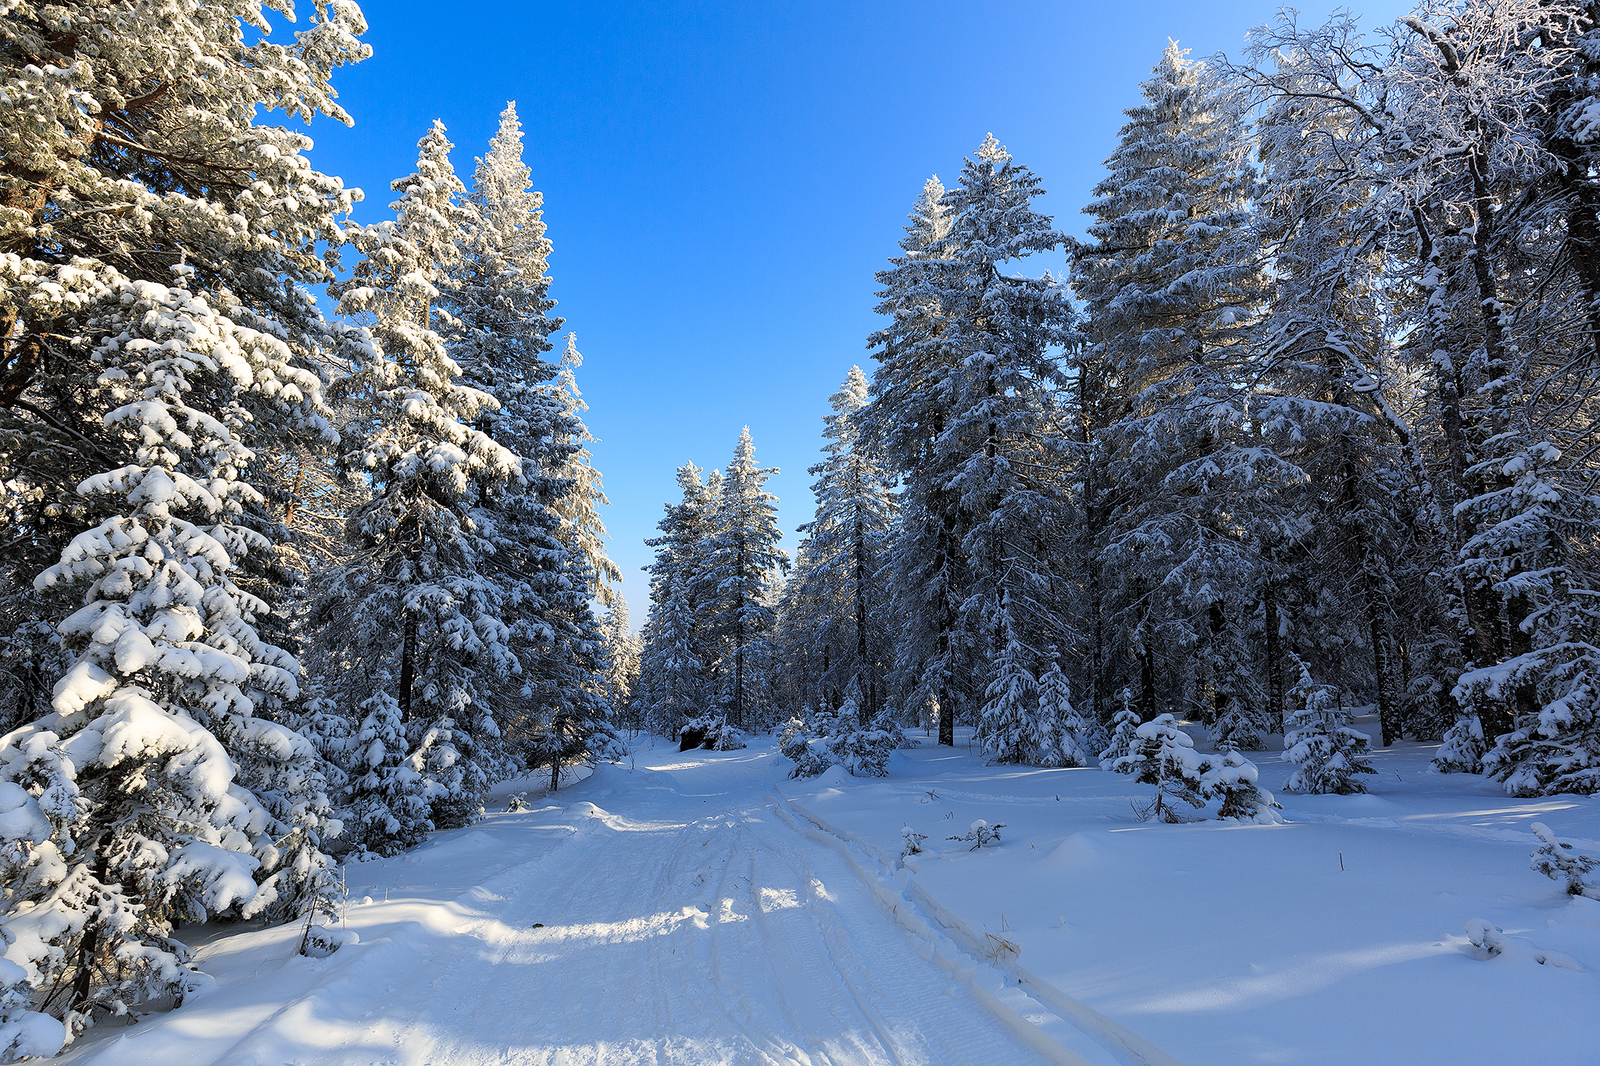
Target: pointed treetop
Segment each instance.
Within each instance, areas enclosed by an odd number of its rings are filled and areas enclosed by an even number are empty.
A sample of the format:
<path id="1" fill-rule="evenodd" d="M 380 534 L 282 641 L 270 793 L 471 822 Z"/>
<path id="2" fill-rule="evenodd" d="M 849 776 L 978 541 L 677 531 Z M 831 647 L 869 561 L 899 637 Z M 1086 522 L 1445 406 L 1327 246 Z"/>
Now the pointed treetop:
<path id="1" fill-rule="evenodd" d="M 1004 146 L 999 143 L 992 133 L 988 133 L 975 154 L 981 160 L 997 165 L 1002 165 L 1011 158 Z"/>
<path id="2" fill-rule="evenodd" d="M 1196 64 L 1186 58 L 1190 53 L 1191 49 L 1181 48 L 1175 40 L 1169 38 L 1160 63 L 1156 69 L 1161 72 L 1168 69 L 1180 71 Z"/>

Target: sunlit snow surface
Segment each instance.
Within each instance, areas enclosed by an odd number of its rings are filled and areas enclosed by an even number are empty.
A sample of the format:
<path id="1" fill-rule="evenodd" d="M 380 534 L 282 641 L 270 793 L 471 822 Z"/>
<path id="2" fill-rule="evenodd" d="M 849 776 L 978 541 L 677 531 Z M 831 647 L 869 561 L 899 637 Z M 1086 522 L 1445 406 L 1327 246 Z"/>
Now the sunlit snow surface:
<path id="1" fill-rule="evenodd" d="M 200 957 L 219 985 L 198 1001 L 130 1027 L 100 1026 L 67 1053 L 68 1061 L 169 1066 L 392 1063 L 910 1064 L 1151 1063 L 1492 1063 L 1592 1061 L 1600 1041 L 1600 902 L 1570 898 L 1527 866 L 1536 819 L 1567 840 L 1600 855 L 1600 801 L 1573 797 L 1514 801 L 1481 779 L 1428 773 L 1426 745 L 1378 751 L 1371 796 L 1284 797 L 1284 825 L 1140 824 L 1130 804 L 1149 790 L 1103 771 L 984 767 L 963 743 L 955 751 L 928 746 L 896 755 L 890 779 L 790 781 L 768 745 L 725 754 L 642 748 L 634 768 L 610 767 L 519 814 L 493 814 L 476 828 L 441 834 L 403 858 L 351 867 L 347 927 L 360 938 L 324 960 L 294 956 L 295 928 L 213 932 Z M 1467 942 L 1464 924 L 1481 918 L 1503 929 L 1508 948 L 1489 960 Z M 1003 824 L 1001 845 L 974 851 L 951 840 L 978 818 Z M 927 852 L 896 871 L 904 824 L 928 836 Z M 1273 753 L 1252 753 L 1273 790 L 1289 770 Z"/>

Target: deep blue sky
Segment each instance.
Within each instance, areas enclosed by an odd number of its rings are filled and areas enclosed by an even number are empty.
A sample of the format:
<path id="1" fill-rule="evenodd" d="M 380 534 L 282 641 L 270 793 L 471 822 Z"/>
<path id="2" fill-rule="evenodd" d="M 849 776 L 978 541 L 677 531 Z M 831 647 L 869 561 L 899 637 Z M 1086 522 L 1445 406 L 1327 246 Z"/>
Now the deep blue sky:
<path id="1" fill-rule="evenodd" d="M 515 99 L 526 130 L 526 157 L 545 199 L 554 293 L 586 359 L 578 381 L 589 404 L 594 456 L 613 504 L 605 516 L 637 626 L 648 601 L 642 566 L 664 502 L 675 497 L 674 468 L 689 459 L 708 469 L 728 461 L 742 425 L 750 425 L 760 462 L 783 468 L 772 480 L 789 549 L 812 504 L 806 467 L 816 460 L 826 402 L 853 362 L 873 370 L 863 339 L 875 327 L 873 274 L 895 250 L 906 212 L 930 172 L 954 185 L 961 161 L 991 131 L 1044 180 L 1046 208 L 1073 234 L 1123 117 L 1170 36 L 1197 55 L 1240 50 L 1247 29 L 1272 17 L 1272 2 L 1021 3 L 663 4 L 480 2 L 448 8 L 402 0 L 363 0 L 374 58 L 340 72 L 335 84 L 356 126 L 317 123 L 313 165 L 367 191 L 359 220 L 386 218 L 389 180 L 413 169 L 416 142 L 436 116 L 449 127 L 457 170 L 467 182 L 507 99 Z M 1356 4 L 1369 28 L 1402 12 L 1405 3 Z M 1065 269 L 1055 254 L 1025 266 L 1030 273 Z M 1305 7 L 1303 22 L 1320 20 L 1332 4 Z"/>

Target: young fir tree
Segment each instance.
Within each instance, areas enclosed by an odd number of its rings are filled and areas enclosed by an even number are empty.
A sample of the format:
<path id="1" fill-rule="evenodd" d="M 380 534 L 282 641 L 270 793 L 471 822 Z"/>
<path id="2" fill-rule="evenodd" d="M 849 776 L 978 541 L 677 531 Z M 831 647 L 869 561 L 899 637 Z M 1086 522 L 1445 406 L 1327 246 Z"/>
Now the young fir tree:
<path id="1" fill-rule="evenodd" d="M 1489 717 L 1484 707 L 1496 703 L 1512 707 L 1512 730 L 1499 736 L 1483 760 L 1487 771 L 1515 796 L 1600 792 L 1600 607 L 1596 603 L 1596 584 L 1582 564 L 1581 549 L 1600 519 L 1600 500 L 1562 463 L 1560 450 L 1546 440 L 1529 445 L 1507 435 L 1481 475 L 1502 485 L 1467 502 L 1480 531 L 1462 551 L 1464 582 L 1481 582 L 1492 587 L 1508 604 L 1520 653 L 1500 663 L 1463 673 L 1457 693 L 1469 724 Z"/>
<path id="2" fill-rule="evenodd" d="M 978 730 L 983 752 L 991 763 L 1017 763 L 1038 765 L 1044 754 L 1042 750 L 1046 740 L 1039 702 L 1039 685 L 1027 665 L 1030 655 L 1018 639 L 1007 615 L 1004 633 L 1005 644 L 994 669 L 994 675 L 987 688 Z"/>
<path id="3" fill-rule="evenodd" d="M 481 698 L 485 679 L 517 668 L 502 615 L 509 591 L 492 570 L 497 545 L 475 512 L 503 486 L 523 477 L 522 460 L 474 424 L 497 403 L 491 395 L 465 383 L 436 326 L 454 326 L 442 305 L 446 278 L 458 262 L 472 216 L 457 200 L 464 190 L 450 166 L 444 127 L 438 123 L 419 142 L 418 172 L 395 181 L 397 219 L 376 224 L 353 236 L 364 257 L 349 280 L 336 286 L 341 314 L 366 317 L 366 329 L 347 328 L 341 337 L 356 369 L 344 390 L 370 404 L 372 415 L 347 429 L 346 465 L 371 481 L 374 496 L 348 519 L 348 536 L 359 550 L 348 567 L 331 576 L 317 612 L 328 638 L 349 648 L 349 658 L 372 669 L 395 665 L 397 703 L 412 744 L 430 749 L 421 761 L 439 826 L 457 825 L 471 819 L 485 790 L 504 768 L 497 723 Z"/>
<path id="4" fill-rule="evenodd" d="M 1132 708 L 1133 695 L 1130 689 L 1125 688 L 1121 694 L 1122 707 L 1114 715 L 1110 736 L 1106 747 L 1097 755 L 1102 768 L 1113 769 L 1116 762 L 1130 753 L 1134 744 L 1136 731 L 1140 724 L 1139 713 Z"/>
<path id="5" fill-rule="evenodd" d="M 1041 740 L 1037 757 L 1037 765 L 1051 767 L 1086 767 L 1090 726 L 1072 704 L 1070 682 L 1062 670 L 1055 649 L 1051 647 L 1046 670 L 1038 677 L 1039 731 Z"/>
<path id="6" fill-rule="evenodd" d="M 740 729 L 757 726 L 768 714 L 771 655 L 770 636 L 774 621 L 774 586 L 789 565 L 788 555 L 777 546 L 782 534 L 776 519 L 776 498 L 765 490 L 765 482 L 777 469 L 756 467 L 753 442 L 747 428 L 742 431 L 735 453 L 722 479 L 720 498 L 711 533 L 704 545 L 705 568 L 700 579 L 709 591 L 709 635 L 721 664 L 722 690 L 718 695 L 730 725 Z"/>
<path id="7" fill-rule="evenodd" d="M 1167 802 L 1168 796 L 1182 799 L 1193 807 L 1200 807 L 1206 802 L 1201 780 L 1205 767 L 1190 738 L 1176 724 L 1172 714 L 1162 714 L 1155 719 L 1137 726 L 1128 753 L 1108 765 L 1115 772 L 1133 775 L 1136 781 L 1157 786 L 1153 814 L 1165 821 L 1174 822 L 1184 820 Z"/>
<path id="8" fill-rule="evenodd" d="M 377 691 L 360 705 L 364 714 L 356 732 L 349 762 L 352 841 L 361 851 L 383 856 L 394 855 L 421 842 L 433 828 L 424 775 L 415 767 L 398 703 L 388 691 L 388 677 L 382 677 Z"/>
<path id="9" fill-rule="evenodd" d="M 1367 759 L 1370 737 L 1350 727 L 1351 717 L 1341 706 L 1337 690 L 1332 686 L 1315 682 L 1305 662 L 1294 659 L 1301 675 L 1289 696 L 1292 705 L 1298 705 L 1299 709 L 1291 711 L 1286 722 L 1285 759 L 1298 767 L 1285 784 L 1285 791 L 1315 794 L 1352 794 L 1366 792 L 1365 785 L 1351 775 L 1376 772 Z"/>

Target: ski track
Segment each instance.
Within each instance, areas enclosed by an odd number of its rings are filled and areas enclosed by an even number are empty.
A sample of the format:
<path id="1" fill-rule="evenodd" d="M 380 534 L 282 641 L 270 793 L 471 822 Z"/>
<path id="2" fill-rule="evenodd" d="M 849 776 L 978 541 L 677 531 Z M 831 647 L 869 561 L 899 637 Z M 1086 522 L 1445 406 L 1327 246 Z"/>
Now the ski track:
<path id="1" fill-rule="evenodd" d="M 373 906 L 408 908 L 378 936 L 317 963 L 287 961 L 321 968 L 312 987 L 287 1001 L 199 1002 L 86 1051 L 81 1060 L 100 1066 L 159 1063 L 163 1066 L 437 1066 L 491 1063 L 524 1066 L 987 1066 L 1031 1066 L 1049 1061 L 997 1022 L 969 987 L 917 953 L 922 945 L 884 911 L 844 856 L 780 821 L 771 806 L 770 781 L 733 762 L 683 774 L 698 787 L 722 785 L 726 792 L 689 793 L 667 774 L 671 788 L 621 789 L 613 812 L 566 808 L 578 830 L 553 846 L 486 849 L 468 837 L 438 838 L 441 847 L 469 848 L 456 862 L 448 851 L 432 860 L 447 886 Z M 383 872 L 425 875 L 426 848 Z M 578 787 L 569 803 L 595 791 Z"/>

